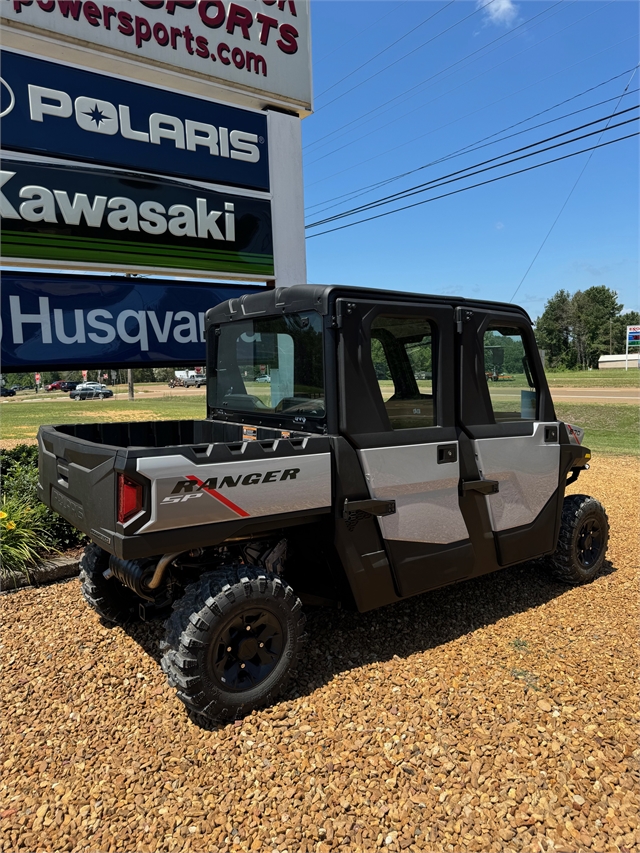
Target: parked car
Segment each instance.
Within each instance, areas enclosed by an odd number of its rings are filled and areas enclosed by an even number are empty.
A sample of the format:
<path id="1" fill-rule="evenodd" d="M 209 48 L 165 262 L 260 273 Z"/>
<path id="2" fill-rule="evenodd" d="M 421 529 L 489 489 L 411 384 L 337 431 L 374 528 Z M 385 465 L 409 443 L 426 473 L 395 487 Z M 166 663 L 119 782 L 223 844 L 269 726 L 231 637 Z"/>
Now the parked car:
<path id="1" fill-rule="evenodd" d="M 72 391 L 76 389 L 80 383 L 73 381 L 63 381 L 61 385 L 61 390 L 68 392 Z"/>
<path id="2" fill-rule="evenodd" d="M 64 383 L 60 380 L 51 383 L 45 386 L 45 391 L 49 392 L 59 390 L 64 390 L 62 387 Z"/>
<path id="3" fill-rule="evenodd" d="M 5 397 L 11 397 L 15 396 L 16 392 L 11 388 L 7 388 L 3 386 L 0 390 L 0 396 Z"/>
<path id="4" fill-rule="evenodd" d="M 16 392 L 23 390 L 23 388 L 24 386 L 17 385 L 13 385 L 9 390 Z"/>
<path id="5" fill-rule="evenodd" d="M 263 383 L 270 383 L 272 378 L 268 375 L 265 374 L 261 374 L 256 377 L 254 381 L 256 382 Z"/>
<path id="6" fill-rule="evenodd" d="M 75 389 L 70 392 L 70 399 L 76 400 L 97 399 L 105 399 L 114 397 L 113 392 L 104 385 L 101 385 L 97 383 L 78 385 Z"/>

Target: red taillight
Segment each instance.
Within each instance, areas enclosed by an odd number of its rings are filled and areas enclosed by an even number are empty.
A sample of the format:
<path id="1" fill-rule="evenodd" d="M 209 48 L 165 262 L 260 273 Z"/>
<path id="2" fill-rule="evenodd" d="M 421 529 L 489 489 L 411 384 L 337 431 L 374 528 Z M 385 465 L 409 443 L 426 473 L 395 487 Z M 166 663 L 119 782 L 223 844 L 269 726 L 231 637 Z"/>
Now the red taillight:
<path id="1" fill-rule="evenodd" d="M 142 485 L 131 480 L 123 474 L 118 474 L 118 522 L 124 524 L 142 510 Z"/>

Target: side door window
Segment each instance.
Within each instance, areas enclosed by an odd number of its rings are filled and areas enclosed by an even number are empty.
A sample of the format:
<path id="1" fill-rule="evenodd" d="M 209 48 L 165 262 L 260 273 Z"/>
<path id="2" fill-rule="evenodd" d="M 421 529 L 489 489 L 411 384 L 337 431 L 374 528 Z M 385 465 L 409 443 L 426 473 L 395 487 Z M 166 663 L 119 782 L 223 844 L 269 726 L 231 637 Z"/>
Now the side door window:
<path id="1" fill-rule="evenodd" d="M 422 318 L 414 319 L 390 316 L 378 316 L 371 325 L 371 356 L 383 403 L 393 430 L 432 427 L 437 424 L 433 349 L 434 341 L 434 326 L 430 320 Z"/>
<path id="2" fill-rule="evenodd" d="M 491 410 L 495 423 L 506 423 L 522 421 L 534 421 L 538 416 L 539 391 L 532 369 L 530 359 L 521 330 L 514 326 L 507 326 L 491 323 L 485 331 L 483 338 L 484 362 L 484 373 L 487 384 Z"/>

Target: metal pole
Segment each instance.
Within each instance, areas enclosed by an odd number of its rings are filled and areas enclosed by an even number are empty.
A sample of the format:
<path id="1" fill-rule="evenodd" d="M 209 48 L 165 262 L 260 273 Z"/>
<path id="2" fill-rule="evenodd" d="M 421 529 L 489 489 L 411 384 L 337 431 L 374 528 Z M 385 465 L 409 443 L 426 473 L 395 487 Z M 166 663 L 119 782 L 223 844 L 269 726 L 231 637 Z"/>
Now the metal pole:
<path id="1" fill-rule="evenodd" d="M 134 388 L 133 373 L 132 369 L 127 369 L 128 391 L 128 399 L 133 401 L 134 397 Z"/>
<path id="2" fill-rule="evenodd" d="M 626 365 L 625 370 L 629 371 L 628 370 L 628 365 L 629 343 L 629 327 L 627 327 L 626 334 Z"/>

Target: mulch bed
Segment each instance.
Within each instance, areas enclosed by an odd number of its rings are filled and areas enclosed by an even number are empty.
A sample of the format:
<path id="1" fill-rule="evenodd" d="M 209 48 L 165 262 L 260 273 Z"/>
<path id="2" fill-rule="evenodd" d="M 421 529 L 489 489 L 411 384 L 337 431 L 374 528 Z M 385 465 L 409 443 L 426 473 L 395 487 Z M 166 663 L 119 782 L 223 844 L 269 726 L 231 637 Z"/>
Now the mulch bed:
<path id="1" fill-rule="evenodd" d="M 310 612 L 307 658 L 284 700 L 233 725 L 203 727 L 190 718 L 159 670 L 157 644 L 163 628 L 157 624 L 138 624 L 127 630 L 105 627 L 81 599 L 77 581 L 3 595 L 2 703 L 1 850 L 70 851 L 342 851 L 631 851 L 640 848 L 639 813 L 637 655 L 638 460 L 603 457 L 571 488 L 598 496 L 608 509 L 612 530 L 608 567 L 594 583 L 581 588 L 564 588 L 537 567 L 516 567 L 363 615 L 334 611 Z"/>

